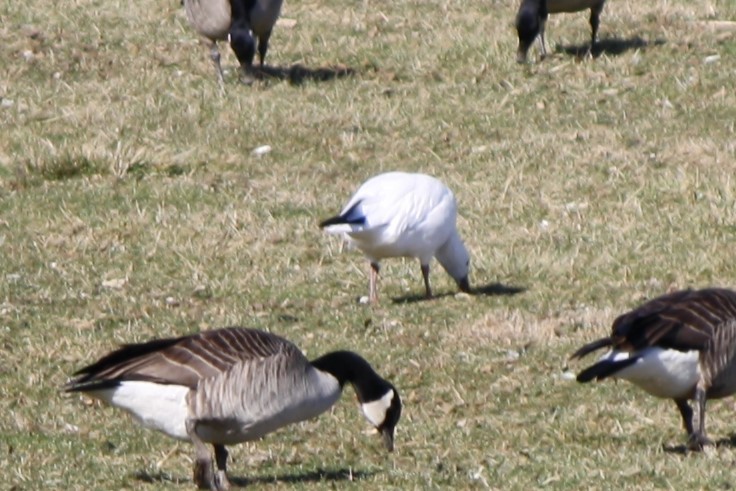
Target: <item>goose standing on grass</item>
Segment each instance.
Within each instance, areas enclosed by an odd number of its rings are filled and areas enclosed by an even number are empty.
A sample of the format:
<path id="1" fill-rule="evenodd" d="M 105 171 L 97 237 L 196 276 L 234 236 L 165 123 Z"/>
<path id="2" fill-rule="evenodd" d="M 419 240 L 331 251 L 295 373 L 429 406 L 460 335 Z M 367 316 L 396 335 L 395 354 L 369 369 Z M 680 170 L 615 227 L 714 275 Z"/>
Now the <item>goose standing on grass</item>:
<path id="1" fill-rule="evenodd" d="M 429 279 L 430 261 L 435 257 L 463 292 L 469 292 L 469 255 L 456 229 L 457 206 L 453 193 L 438 179 L 424 174 L 397 172 L 390 172 L 375 176 L 363 183 L 338 215 L 323 221 L 318 225 L 331 233 L 342 233 L 366 255 L 370 262 L 369 301 L 374 304 L 377 300 L 377 281 L 380 259 L 392 257 L 417 257 L 420 262 L 427 298 L 432 296 Z"/>
<path id="2" fill-rule="evenodd" d="M 188 20 L 198 33 L 209 41 L 211 58 L 214 64 L 218 80 L 223 83 L 224 79 L 220 61 L 220 54 L 216 41 L 228 40 L 240 63 L 243 83 L 252 83 L 254 79 L 253 62 L 256 50 L 254 35 L 258 38 L 258 50 L 260 66 L 262 70 L 272 30 L 280 14 L 282 0 L 183 0 Z"/>
<path id="3" fill-rule="evenodd" d="M 658 297 L 619 317 L 614 321 L 612 335 L 587 344 L 573 354 L 571 358 L 580 358 L 600 348 L 611 348 L 596 363 L 579 374 L 576 379 L 582 383 L 611 377 L 628 380 L 656 397 L 673 399 L 679 409 L 688 437 L 688 448 L 698 450 L 710 443 L 705 431 L 705 412 L 706 400 L 726 397 L 736 393 L 736 292 L 730 290 L 710 289 L 679 291 Z M 694 411 L 688 403 L 689 398 L 694 400 Z"/>
<path id="4" fill-rule="evenodd" d="M 160 431 L 174 438 L 192 442 L 195 447 L 194 481 L 201 489 L 228 490 L 229 484 L 226 473 L 227 445 L 258 439 L 283 426 L 314 417 L 330 408 L 339 399 L 345 382 L 352 384 L 366 419 L 380 431 L 387 449 L 393 451 L 394 429 L 401 415 L 402 405 L 398 391 L 375 372 L 369 363 L 355 353 L 344 351 L 333 352 L 309 362 L 294 344 L 276 335 L 257 330 L 236 327 L 209 331 L 187 336 L 126 345 L 75 373 L 76 377 L 65 386 L 67 392 L 82 392 L 128 412 L 144 427 Z M 213 472 L 211 457 L 205 443 L 213 444 L 217 471 Z"/>
<path id="5" fill-rule="evenodd" d="M 600 16 L 606 0 L 522 0 L 515 22 L 519 40 L 517 55 L 517 62 L 522 63 L 526 61 L 528 51 L 535 39 L 539 34 L 542 57 L 546 57 L 546 50 L 544 34 L 548 14 L 569 13 L 590 9 L 590 24 L 592 32 L 590 48 L 591 53 L 595 44 L 600 21 Z"/>

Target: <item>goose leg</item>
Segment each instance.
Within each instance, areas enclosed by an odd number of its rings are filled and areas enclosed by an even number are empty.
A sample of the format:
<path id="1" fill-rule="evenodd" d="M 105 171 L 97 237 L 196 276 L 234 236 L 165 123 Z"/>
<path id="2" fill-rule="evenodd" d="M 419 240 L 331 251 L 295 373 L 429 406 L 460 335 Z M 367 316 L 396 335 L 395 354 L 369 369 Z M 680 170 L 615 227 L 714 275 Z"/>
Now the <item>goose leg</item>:
<path id="1" fill-rule="evenodd" d="M 199 489 L 205 489 L 216 490 L 213 472 L 211 456 L 206 446 L 196 433 L 196 421 L 191 419 L 187 419 L 186 424 L 187 433 L 191 440 L 195 448 L 195 461 L 193 473 L 193 480 Z"/>
<path id="2" fill-rule="evenodd" d="M 377 303 L 378 299 L 377 290 L 377 283 L 380 266 L 377 262 L 371 262 L 370 265 L 369 295 L 370 304 Z"/>
<path id="3" fill-rule="evenodd" d="M 683 425 L 685 429 L 689 438 L 693 433 L 693 425 L 692 423 L 693 413 L 692 409 L 688 403 L 687 399 L 675 399 L 675 402 L 680 412 L 681 416 L 683 420 Z"/>
<path id="4" fill-rule="evenodd" d="M 429 264 L 421 264 L 421 269 L 425 286 L 425 295 L 427 299 L 432 298 L 432 293 L 429 281 L 429 273 L 430 269 Z"/>
<path id="5" fill-rule="evenodd" d="M 269 40 L 272 32 L 272 30 L 270 30 L 265 33 L 259 37 L 258 48 L 258 52 L 261 71 L 263 69 L 265 57 L 268 49 Z"/>
<path id="6" fill-rule="evenodd" d="M 695 391 L 693 417 L 693 433 L 689 436 L 688 443 L 688 449 L 697 451 L 701 450 L 708 445 L 712 445 L 713 442 L 707 438 L 705 431 L 705 418 L 706 392 L 702 381 L 697 384 Z"/>
<path id="7" fill-rule="evenodd" d="M 592 56 L 594 48 L 596 43 L 597 37 L 600 21 L 600 14 L 602 13 L 604 2 L 600 2 L 600 3 L 592 7 L 589 21 L 591 28 L 591 42 L 588 54 L 589 53 Z"/>
<path id="8" fill-rule="evenodd" d="M 540 28 L 539 35 L 540 39 L 541 55 L 540 57 L 542 60 L 546 58 L 547 54 L 546 46 L 545 37 L 546 18 L 542 18 L 540 22 Z"/>
<path id="9" fill-rule="evenodd" d="M 216 75 L 221 86 L 224 85 L 224 77 L 223 72 L 221 66 L 221 57 L 216 41 L 211 41 L 210 48 L 210 57 L 215 67 Z"/>
<path id="10" fill-rule="evenodd" d="M 228 491 L 230 488 L 230 484 L 226 472 L 228 453 L 224 445 L 217 444 L 213 445 L 215 452 L 215 459 L 217 467 L 217 471 L 214 478 L 215 489 L 218 491 Z"/>

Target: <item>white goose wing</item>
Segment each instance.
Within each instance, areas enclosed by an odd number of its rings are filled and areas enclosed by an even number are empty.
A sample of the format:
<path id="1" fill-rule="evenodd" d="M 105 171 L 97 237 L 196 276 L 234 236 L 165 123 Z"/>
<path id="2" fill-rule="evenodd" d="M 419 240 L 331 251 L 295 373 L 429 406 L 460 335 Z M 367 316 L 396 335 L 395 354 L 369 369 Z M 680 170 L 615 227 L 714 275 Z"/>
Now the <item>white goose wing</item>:
<path id="1" fill-rule="evenodd" d="M 339 216 L 325 221 L 327 231 L 333 233 L 346 233 L 360 246 L 377 247 L 398 243 L 405 237 L 415 241 L 419 238 L 425 243 L 434 233 L 446 237 L 454 227 L 456 207 L 454 197 L 450 190 L 438 180 L 428 175 L 397 172 L 390 172 L 373 177 L 364 183 L 345 206 Z M 413 236 L 418 233 L 421 237 Z"/>

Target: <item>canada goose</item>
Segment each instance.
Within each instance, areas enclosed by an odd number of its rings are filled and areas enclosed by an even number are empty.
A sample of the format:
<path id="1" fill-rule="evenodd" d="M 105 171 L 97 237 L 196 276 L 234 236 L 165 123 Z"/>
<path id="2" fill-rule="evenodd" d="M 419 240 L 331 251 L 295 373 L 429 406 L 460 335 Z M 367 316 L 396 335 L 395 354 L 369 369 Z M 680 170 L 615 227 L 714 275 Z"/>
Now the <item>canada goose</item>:
<path id="1" fill-rule="evenodd" d="M 580 358 L 600 348 L 611 347 L 595 364 L 583 370 L 576 378 L 582 383 L 612 377 L 628 380 L 656 397 L 674 399 L 682 417 L 688 436 L 688 448 L 698 450 L 710 442 L 705 433 L 705 399 L 723 398 L 736 393 L 736 291 L 714 288 L 710 289 L 678 291 L 658 297 L 619 317 L 614 321 L 612 335 L 587 344 L 573 354 L 571 358 Z M 689 399 L 694 399 L 694 411 L 688 403 Z"/>
<path id="2" fill-rule="evenodd" d="M 253 62 L 256 50 L 254 36 L 258 38 L 258 51 L 261 70 L 263 66 L 272 30 L 279 16 L 283 0 L 184 0 L 185 9 L 190 23 L 200 35 L 209 40 L 210 46 L 210 55 L 215 67 L 218 80 L 222 83 L 224 79 L 220 61 L 220 56 L 217 41 L 228 40 L 240 63 L 244 83 L 251 83 L 254 77 Z"/>
<path id="3" fill-rule="evenodd" d="M 590 8 L 590 24 L 592 32 L 590 49 L 591 53 L 596 41 L 600 15 L 603 9 L 605 0 L 522 0 L 515 22 L 519 40 L 517 55 L 517 62 L 522 63 L 526 61 L 528 51 L 536 37 L 540 36 L 542 57 L 546 57 L 546 49 L 544 35 L 546 22 L 549 14 L 578 12 Z"/>
<path id="4" fill-rule="evenodd" d="M 377 301 L 377 280 L 380 259 L 391 257 L 419 257 L 427 298 L 432 296 L 429 280 L 429 263 L 434 256 L 464 292 L 469 292 L 469 255 L 456 229 L 456 201 L 451 190 L 436 178 L 422 174 L 398 172 L 390 172 L 375 176 L 364 182 L 338 215 L 322 221 L 319 226 L 331 233 L 342 233 L 366 255 L 370 262 L 370 277 L 369 298 L 372 303 Z"/>
<path id="5" fill-rule="evenodd" d="M 66 392 L 82 392 L 128 412 L 144 427 L 160 431 L 174 438 L 192 442 L 195 447 L 194 481 L 201 488 L 224 490 L 229 487 L 226 471 L 227 445 L 258 439 L 286 425 L 314 417 L 330 408 L 339 398 L 345 382 L 352 383 L 365 418 L 381 432 L 387 450 L 393 451 L 394 431 L 402 410 L 400 397 L 395 387 L 375 373 L 370 364 L 357 354 L 347 351 L 332 352 L 309 362 L 294 344 L 276 335 L 253 329 L 233 327 L 203 332 L 187 336 L 125 345 L 75 373 L 76 378 L 65 384 Z M 213 444 L 218 473 L 213 473 L 211 458 L 205 443 Z"/>

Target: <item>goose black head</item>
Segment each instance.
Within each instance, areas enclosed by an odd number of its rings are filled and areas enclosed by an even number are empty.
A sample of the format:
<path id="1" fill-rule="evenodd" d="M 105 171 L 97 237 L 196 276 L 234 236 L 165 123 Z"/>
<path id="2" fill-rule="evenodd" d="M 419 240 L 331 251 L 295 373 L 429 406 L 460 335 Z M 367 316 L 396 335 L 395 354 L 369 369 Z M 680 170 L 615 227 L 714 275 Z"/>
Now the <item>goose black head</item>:
<path id="1" fill-rule="evenodd" d="M 517 63 L 525 63 L 528 51 L 542 28 L 542 23 L 547 16 L 546 7 L 546 2 L 538 0 L 523 0 L 517 13 L 515 24 L 517 31 L 519 42 L 517 52 Z"/>
<path id="2" fill-rule="evenodd" d="M 387 383 L 388 389 L 378 398 L 371 401 L 363 401 L 361 404 L 362 411 L 367 420 L 380 432 L 386 449 L 390 452 L 394 450 L 394 436 L 395 428 L 399 421 L 402 409 L 402 403 L 398 391 L 391 385 Z"/>

